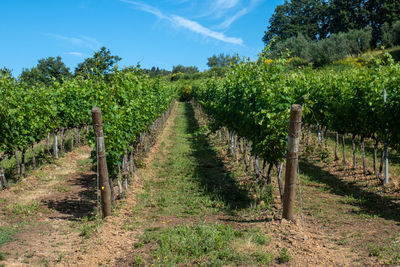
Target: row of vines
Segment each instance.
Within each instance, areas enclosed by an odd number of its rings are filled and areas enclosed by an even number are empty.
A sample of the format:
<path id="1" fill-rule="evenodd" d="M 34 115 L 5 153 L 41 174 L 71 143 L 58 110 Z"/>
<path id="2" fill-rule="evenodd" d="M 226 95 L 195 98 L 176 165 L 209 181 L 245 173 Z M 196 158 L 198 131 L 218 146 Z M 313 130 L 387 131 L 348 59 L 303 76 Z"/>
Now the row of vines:
<path id="1" fill-rule="evenodd" d="M 96 106 L 102 110 L 103 116 L 103 122 L 108 168 L 111 175 L 116 175 L 121 168 L 123 156 L 135 150 L 134 144 L 138 143 L 155 127 L 154 123 L 169 107 L 175 96 L 176 91 L 170 82 L 157 79 L 151 79 L 145 75 L 133 71 L 131 72 L 117 72 L 113 74 L 111 79 L 106 80 L 100 77 L 95 77 L 88 79 L 78 78 L 65 81 L 61 84 L 57 83 L 50 87 L 29 87 L 17 82 L 10 77 L 4 76 L 0 78 L 0 167 L 3 159 L 12 155 L 17 151 L 21 151 L 23 157 L 29 147 L 48 138 L 49 134 L 53 134 L 57 142 L 57 133 L 64 132 L 69 129 L 88 129 L 91 122 L 91 109 Z M 0 168 L 0 187 L 8 185 L 3 170 Z M 92 146 L 94 146 L 93 130 L 90 130 L 89 134 Z"/>
<path id="2" fill-rule="evenodd" d="M 400 65 L 392 61 L 391 57 L 386 55 L 381 58 L 362 64 L 355 62 L 335 65 L 320 69 L 293 67 L 289 60 L 283 59 L 272 60 L 261 58 L 255 62 L 246 61 L 232 67 L 225 79 L 209 79 L 193 85 L 193 95 L 210 117 L 215 130 L 225 127 L 232 133 L 232 143 L 238 138 L 251 145 L 251 152 L 257 159 L 261 158 L 270 165 L 269 171 L 273 165 L 279 166 L 286 154 L 290 109 L 291 105 L 295 103 L 303 106 L 303 132 L 307 132 L 311 127 L 317 127 L 325 132 L 336 132 L 336 136 L 341 135 L 350 135 L 354 141 L 357 137 L 363 149 L 365 139 L 374 140 L 375 148 L 375 158 L 378 145 L 386 143 L 393 149 L 398 149 L 400 142 Z M 386 90 L 386 103 L 383 96 Z"/>

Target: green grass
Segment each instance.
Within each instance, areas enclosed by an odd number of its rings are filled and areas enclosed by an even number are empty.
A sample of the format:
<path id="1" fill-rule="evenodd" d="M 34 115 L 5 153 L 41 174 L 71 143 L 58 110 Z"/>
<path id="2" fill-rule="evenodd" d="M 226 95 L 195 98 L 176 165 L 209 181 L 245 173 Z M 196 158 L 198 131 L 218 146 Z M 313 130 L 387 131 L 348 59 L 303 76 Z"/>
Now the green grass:
<path id="1" fill-rule="evenodd" d="M 30 203 L 24 204 L 17 203 L 8 205 L 3 208 L 3 211 L 7 212 L 11 212 L 11 213 L 20 217 L 24 217 L 33 215 L 34 214 L 39 211 L 40 207 L 40 202 L 36 201 L 31 201 Z"/>
<path id="2" fill-rule="evenodd" d="M 20 231 L 23 226 L 20 224 L 15 224 L 13 225 L 0 227 L 0 248 L 3 244 L 8 243 L 14 241 L 14 236 Z"/>
<path id="3" fill-rule="evenodd" d="M 70 191 L 70 187 L 63 185 L 56 185 L 55 188 L 57 191 L 63 193 L 68 192 Z"/>
<path id="4" fill-rule="evenodd" d="M 157 179 L 151 179 L 146 181 L 144 187 L 144 192 L 138 196 L 142 207 L 152 207 L 153 211 L 162 216 L 172 214 L 178 217 L 189 217 L 194 214 L 200 218 L 210 213 L 215 213 L 227 209 L 230 203 L 225 197 L 226 193 L 222 192 L 223 188 L 216 190 L 216 186 L 221 187 L 221 184 L 216 185 L 217 176 L 233 179 L 232 175 L 221 168 L 222 164 L 214 156 L 210 157 L 210 148 L 204 142 L 204 136 L 200 136 L 196 131 L 197 127 L 194 123 L 193 110 L 187 110 L 186 104 L 179 104 L 180 111 L 178 116 L 175 121 L 174 134 L 170 136 L 170 141 L 173 145 L 167 148 L 165 144 L 160 146 L 160 151 L 151 166 L 157 173 Z M 204 159 L 199 162 L 199 158 Z M 185 112 L 190 114 L 183 115 Z"/>
<path id="5" fill-rule="evenodd" d="M 156 228 L 150 228 L 142 237 L 140 242 L 135 245 L 136 250 L 147 245 L 148 246 L 155 247 L 147 264 L 151 263 L 156 265 L 171 266 L 179 264 L 207 263 L 212 266 L 220 266 L 230 264 L 236 265 L 241 264 L 266 264 L 271 262 L 274 258 L 272 254 L 264 250 L 265 246 L 269 241 L 269 238 L 265 237 L 259 232 L 243 230 L 236 230 L 232 226 L 215 223 L 210 224 L 188 225 L 182 225 L 164 229 Z M 234 244 L 246 244 L 249 239 L 253 247 L 251 253 L 243 253 L 248 252 L 240 247 L 244 245 L 234 246 Z M 143 257 L 139 256 L 143 261 Z"/>
<path id="6" fill-rule="evenodd" d="M 176 116 L 171 130 L 166 132 L 166 137 L 160 145 L 158 153 L 149 167 L 155 175 L 149 175 L 144 181 L 142 192 L 137 196 L 138 202 L 132 210 L 132 220 L 123 227 L 127 229 L 141 229 L 145 232 L 134 246 L 134 266 L 151 266 L 202 265 L 207 266 L 240 265 L 265 266 L 274 260 L 274 256 L 266 248 L 270 242 L 270 237 L 265 235 L 258 229 L 237 229 L 231 225 L 215 223 L 215 218 L 220 215 L 253 208 L 247 189 L 240 186 L 237 180 L 239 174 L 229 171 L 219 157 L 219 151 L 208 139 L 206 127 L 199 127 L 192 106 L 187 103 L 178 103 Z"/>
<path id="7" fill-rule="evenodd" d="M 289 262 L 291 257 L 287 248 L 283 248 L 280 252 L 278 259 L 278 260 L 280 263 L 284 263 Z"/>
<path id="8" fill-rule="evenodd" d="M 378 257 L 379 261 L 387 265 L 399 265 L 400 263 L 400 236 L 398 233 L 397 235 L 391 238 L 390 237 L 390 242 L 387 244 L 369 243 L 367 246 L 369 254 L 369 256 L 374 257 Z"/>
<path id="9" fill-rule="evenodd" d="M 7 253 L 3 253 L 5 252 L 0 251 L 0 261 L 4 261 L 5 260 L 7 255 L 9 254 Z"/>
<path id="10" fill-rule="evenodd" d="M 73 222 L 73 227 L 78 231 L 80 236 L 85 239 L 89 238 L 93 232 L 95 232 L 97 226 L 96 222 L 93 217 L 92 219 L 86 216 L 76 222 Z"/>

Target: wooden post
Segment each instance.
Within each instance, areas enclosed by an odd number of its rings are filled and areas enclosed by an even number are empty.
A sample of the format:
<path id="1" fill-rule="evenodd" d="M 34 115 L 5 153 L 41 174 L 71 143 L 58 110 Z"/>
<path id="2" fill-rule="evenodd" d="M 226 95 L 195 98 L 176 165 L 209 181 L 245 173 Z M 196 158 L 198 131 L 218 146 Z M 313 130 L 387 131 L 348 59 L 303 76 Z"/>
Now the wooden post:
<path id="1" fill-rule="evenodd" d="M 294 221 L 295 217 L 294 215 L 295 198 L 296 178 L 298 166 L 299 139 L 301 129 L 302 107 L 294 103 L 291 108 L 290 122 L 289 129 L 288 146 L 286 160 L 285 189 L 284 187 L 283 215 L 283 218 Z"/>
<path id="2" fill-rule="evenodd" d="M 92 118 L 94 130 L 96 144 L 96 148 L 98 169 L 99 185 L 101 193 L 101 201 L 102 207 L 103 217 L 111 216 L 111 191 L 109 181 L 107 165 L 105 148 L 104 137 L 101 112 L 100 108 L 96 107 L 92 109 Z"/>
<path id="3" fill-rule="evenodd" d="M 2 161 L 4 157 L 4 156 L 1 152 L 0 154 L 0 190 L 4 188 L 8 188 L 8 184 L 5 176 L 3 167 L 2 166 Z"/>
<path id="4" fill-rule="evenodd" d="M 53 134 L 53 150 L 54 158 L 58 159 L 59 158 L 58 147 L 58 138 L 57 129 Z"/>

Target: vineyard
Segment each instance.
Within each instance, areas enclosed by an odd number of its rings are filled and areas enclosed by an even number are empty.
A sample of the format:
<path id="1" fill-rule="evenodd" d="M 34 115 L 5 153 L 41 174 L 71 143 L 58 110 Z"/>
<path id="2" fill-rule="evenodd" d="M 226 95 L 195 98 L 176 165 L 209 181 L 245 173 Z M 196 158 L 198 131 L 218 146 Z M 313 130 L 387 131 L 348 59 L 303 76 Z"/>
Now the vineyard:
<path id="1" fill-rule="evenodd" d="M 345 61 L 320 68 L 296 65 L 291 58 L 268 59 L 262 55 L 257 61 L 245 60 L 231 66 L 224 77 L 206 77 L 190 80 L 169 77 L 153 78 L 137 69 L 115 72 L 110 76 L 77 77 L 50 85 L 29 86 L 6 75 L 0 77 L 0 248 L 0 264 L 50 266 L 120 266 L 231 265 L 358 266 L 400 263 L 399 228 L 400 167 L 398 157 L 400 138 L 400 64 L 394 62 L 388 53 L 367 61 Z M 301 105 L 301 120 L 290 121 L 292 104 Z M 293 186 L 288 186 L 289 164 L 295 155 Z M 294 202 L 294 215 L 287 217 L 284 205 L 290 200 Z M 102 122 L 92 121 L 92 110 L 101 109 Z M 43 238 L 37 232 L 46 235 L 45 222 L 55 227 L 47 232 L 54 240 Z M 69 242 L 58 240 L 60 228 L 68 235 Z M 290 132 L 289 125 L 298 125 L 302 131 Z M 113 210 L 105 212 L 104 205 L 111 204 Z M 53 253 L 47 249 L 53 245 L 58 252 Z M 289 187 L 298 195 L 289 196 Z M 295 147 L 295 154 L 288 153 L 291 147 Z M 37 156 L 47 159 L 38 162 Z"/>

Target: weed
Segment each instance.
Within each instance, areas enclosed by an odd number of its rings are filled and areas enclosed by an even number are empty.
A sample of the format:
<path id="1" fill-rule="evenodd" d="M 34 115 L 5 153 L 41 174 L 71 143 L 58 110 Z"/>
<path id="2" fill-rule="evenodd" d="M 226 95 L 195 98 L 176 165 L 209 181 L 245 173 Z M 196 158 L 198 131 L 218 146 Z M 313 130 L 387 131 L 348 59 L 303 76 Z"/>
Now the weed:
<path id="1" fill-rule="evenodd" d="M 268 252 L 265 252 L 257 251 L 253 253 L 253 256 L 256 258 L 257 262 L 263 265 L 266 265 L 272 262 L 274 258 L 274 255 L 272 253 Z"/>
<path id="2" fill-rule="evenodd" d="M 382 248 L 376 244 L 372 243 L 368 245 L 369 255 L 372 256 L 378 257 L 380 256 L 382 252 Z"/>
<path id="3" fill-rule="evenodd" d="M 24 257 L 28 258 L 28 259 L 33 257 L 36 253 L 35 251 L 25 251 L 24 256 Z"/>
<path id="4" fill-rule="evenodd" d="M 46 267 L 50 266 L 49 261 L 47 258 L 43 257 L 38 261 L 40 262 L 38 262 L 40 266 L 42 266 Z"/>
<path id="5" fill-rule="evenodd" d="M 278 259 L 279 263 L 284 263 L 289 262 L 291 257 L 290 256 L 289 252 L 287 248 L 283 248 L 280 252 Z"/>
<path id="6" fill-rule="evenodd" d="M 329 157 L 329 151 L 327 149 L 323 149 L 319 151 L 319 158 L 322 160 L 320 161 L 324 161 L 328 159 Z"/>
<path id="7" fill-rule="evenodd" d="M 78 166 L 82 167 L 82 168 L 86 167 L 90 167 L 92 164 L 92 159 L 89 157 L 90 158 L 78 160 L 77 162 Z"/>
<path id="8" fill-rule="evenodd" d="M 340 239 L 337 243 L 339 245 L 340 245 L 344 246 L 348 244 L 350 242 L 345 238 Z"/>
<path id="9" fill-rule="evenodd" d="M 263 246 L 263 245 L 267 245 L 271 241 L 271 237 L 270 236 L 266 236 L 260 233 L 261 234 L 257 234 L 252 237 L 252 242 L 256 243 L 255 244 Z"/>
<path id="10" fill-rule="evenodd" d="M 14 240 L 14 235 L 17 234 L 20 228 L 20 225 L 13 225 L 9 226 L 5 226 L 0 228 L 0 246 L 1 246 L 6 243 L 11 242 Z"/>
<path id="11" fill-rule="evenodd" d="M 16 215 L 21 216 L 27 216 L 31 215 L 39 210 L 40 206 L 40 203 L 36 201 L 33 201 L 27 204 L 22 204 L 18 203 L 12 204 L 9 205 L 4 208 L 5 210 L 10 212 Z"/>
<path id="12" fill-rule="evenodd" d="M 6 259 L 6 255 L 8 254 L 5 253 L 0 251 L 0 261 L 4 261 Z"/>
<path id="13" fill-rule="evenodd" d="M 56 262 L 60 263 L 63 259 L 64 258 L 64 254 L 63 253 L 59 253 L 57 258 Z"/>
<path id="14" fill-rule="evenodd" d="M 66 186 L 58 185 L 56 185 L 55 188 L 57 191 L 62 193 L 65 192 L 69 192 L 70 190 L 70 188 Z"/>
<path id="15" fill-rule="evenodd" d="M 184 263 L 184 262 L 188 263 L 192 260 L 197 259 L 210 258 L 222 260 L 229 262 L 234 258 L 237 259 L 235 251 L 230 248 L 230 244 L 240 233 L 229 226 L 218 224 L 212 224 L 208 225 L 204 225 L 190 226 L 186 225 L 169 228 L 156 233 L 154 228 L 147 230 L 143 241 L 146 243 L 154 242 L 158 244 L 158 247 L 155 251 L 153 257 L 156 263 L 159 260 L 173 264 Z"/>
<path id="16" fill-rule="evenodd" d="M 145 261 L 140 255 L 136 254 L 134 257 L 134 261 L 133 266 L 136 266 L 134 267 L 139 266 L 137 267 L 141 266 L 145 266 L 145 264 L 146 266 Z"/>
<path id="17" fill-rule="evenodd" d="M 91 233 L 93 233 L 96 228 L 96 224 L 94 221 L 88 220 L 90 219 L 86 216 L 79 220 L 81 221 L 75 223 L 75 225 L 77 228 L 81 237 L 85 238 L 85 239 L 90 237 Z"/>
<path id="18" fill-rule="evenodd" d="M 314 152 L 315 148 L 314 146 L 310 145 L 308 146 L 306 146 L 305 153 L 308 154 L 312 154 Z"/>

